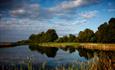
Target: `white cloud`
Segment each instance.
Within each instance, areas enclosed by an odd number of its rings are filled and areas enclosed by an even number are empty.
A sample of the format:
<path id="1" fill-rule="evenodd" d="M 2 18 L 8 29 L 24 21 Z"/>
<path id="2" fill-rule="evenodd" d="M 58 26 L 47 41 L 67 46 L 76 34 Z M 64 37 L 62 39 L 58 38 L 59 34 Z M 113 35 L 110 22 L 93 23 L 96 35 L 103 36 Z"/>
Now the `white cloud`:
<path id="1" fill-rule="evenodd" d="M 25 14 L 26 12 L 24 9 L 20 8 L 18 9 L 12 10 L 11 13 L 13 16 L 18 15 Z"/>
<path id="2" fill-rule="evenodd" d="M 87 21 L 85 20 L 81 20 L 83 19 L 78 20 L 78 18 L 75 22 L 75 23 L 72 21 L 68 21 L 61 19 L 56 19 L 58 20 L 54 19 L 50 19 L 52 23 L 51 23 L 48 21 L 41 21 L 36 19 L 24 18 L 12 18 L 14 17 L 10 18 L 12 17 L 8 18 L 9 17 L 5 18 L 2 18 L 2 20 L 0 20 L 0 31 L 1 29 L 0 33 L 1 31 L 3 36 L 2 35 L 2 39 L 3 39 L 7 40 L 9 38 L 11 40 L 13 39 L 14 41 L 16 36 L 18 38 L 16 39 L 17 41 L 23 39 L 27 39 L 30 35 L 34 33 L 35 35 L 35 33 L 39 33 L 43 31 L 45 31 L 51 28 L 55 29 L 58 35 L 61 36 L 71 34 L 76 34 L 79 30 L 80 32 L 79 27 L 79 25 L 83 24 Z M 23 35 L 22 37 L 24 38 L 21 38 L 21 36 L 22 34 Z M 7 39 L 6 38 L 7 35 Z"/>
<path id="3" fill-rule="evenodd" d="M 37 3 L 31 4 L 27 4 L 21 7 L 11 10 L 10 13 L 13 17 L 14 17 L 29 18 L 41 20 L 48 20 L 53 18 L 56 17 L 61 18 L 59 19 L 69 20 L 73 19 L 75 16 L 76 12 L 75 8 L 73 11 L 72 8 L 74 8 L 79 7 L 93 3 L 97 3 L 98 0 L 94 1 L 96 0 L 66 0 L 64 1 L 63 1 L 55 6 L 45 8 L 41 7 L 38 3 L 36 4 Z M 92 15 L 89 16 L 85 15 L 81 15 L 87 18 L 90 18 L 90 16 L 94 16 L 91 12 Z"/>
<path id="4" fill-rule="evenodd" d="M 32 32 L 37 33 L 44 31 L 45 31 L 51 28 L 56 29 L 57 33 L 60 35 L 65 35 L 71 33 L 75 32 L 73 33 L 75 33 L 76 27 L 79 25 L 75 24 L 72 23 L 72 22 L 57 20 L 59 21 L 53 21 L 53 23 L 49 23 L 48 21 L 42 21 L 30 19 L 24 18 L 19 19 L 21 18 L 7 18 L 9 19 L 1 20 L 0 23 L 1 21 L 0 25 L 0 29 L 7 30 L 7 31 L 10 30 L 15 31 L 13 30 L 18 31 L 23 31 L 21 32 L 26 31 L 31 31 L 29 33 L 34 33 Z M 31 34 L 27 34 L 29 35 Z"/>
<path id="5" fill-rule="evenodd" d="M 21 16 L 26 17 L 35 17 L 39 16 L 40 11 L 39 13 L 40 9 L 40 8 L 39 4 L 27 4 L 22 7 L 17 8 L 10 11 L 10 13 L 12 16 L 19 17 Z"/>
<path id="6" fill-rule="evenodd" d="M 79 7 L 93 3 L 98 3 L 99 0 L 69 0 L 71 1 L 66 0 L 68 1 L 63 1 L 63 2 L 49 9 L 51 11 L 55 11 L 53 12 L 58 11 L 67 10 L 72 8 Z"/>
<path id="7" fill-rule="evenodd" d="M 76 25 L 80 25 L 88 23 L 87 22 L 87 20 L 85 19 L 81 19 L 76 21 L 72 24 Z"/>
<path id="8" fill-rule="evenodd" d="M 75 7 L 77 7 L 83 4 L 83 0 L 73 0 L 69 1 L 65 1 L 49 9 L 51 11 L 57 11 L 69 9 Z"/>
<path id="9" fill-rule="evenodd" d="M 97 10 L 92 10 L 94 11 L 88 11 L 80 13 L 79 15 L 83 18 L 87 19 L 92 18 L 96 16 L 98 12 Z"/>

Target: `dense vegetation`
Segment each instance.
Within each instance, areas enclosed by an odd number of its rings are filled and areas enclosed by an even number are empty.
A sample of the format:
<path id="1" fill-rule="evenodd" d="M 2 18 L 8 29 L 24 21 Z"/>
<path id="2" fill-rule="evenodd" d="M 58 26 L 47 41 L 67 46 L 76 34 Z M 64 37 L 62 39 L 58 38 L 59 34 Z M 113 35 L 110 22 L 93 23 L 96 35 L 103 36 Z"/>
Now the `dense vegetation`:
<path id="1" fill-rule="evenodd" d="M 97 40 L 97 42 L 112 43 L 115 43 L 115 18 L 111 18 L 108 23 L 106 22 L 98 27 L 98 31 L 95 33 Z"/>
<path id="2" fill-rule="evenodd" d="M 85 31 L 80 31 L 78 37 L 76 38 L 77 40 L 75 41 L 80 42 L 96 42 L 96 38 L 95 34 L 92 30 L 88 29 L 83 30 Z"/>
<path id="3" fill-rule="evenodd" d="M 108 23 L 106 22 L 102 24 L 98 27 L 98 29 L 94 34 L 93 30 L 89 29 L 85 29 L 84 31 L 80 31 L 78 35 L 79 36 L 77 36 L 70 34 L 67 36 L 59 37 L 58 39 L 58 36 L 55 30 L 54 29 L 50 29 L 46 32 L 42 32 L 38 34 L 32 34 L 29 38 L 29 42 L 36 42 L 40 43 L 47 42 L 92 42 L 107 43 L 115 43 L 115 18 L 111 18 Z"/>
<path id="4" fill-rule="evenodd" d="M 39 34 L 33 34 L 29 37 L 29 41 L 32 42 L 40 42 L 38 43 L 45 42 L 53 42 L 58 39 L 58 36 L 55 30 L 54 29 L 50 29 L 45 33 L 46 32 L 42 32 Z"/>

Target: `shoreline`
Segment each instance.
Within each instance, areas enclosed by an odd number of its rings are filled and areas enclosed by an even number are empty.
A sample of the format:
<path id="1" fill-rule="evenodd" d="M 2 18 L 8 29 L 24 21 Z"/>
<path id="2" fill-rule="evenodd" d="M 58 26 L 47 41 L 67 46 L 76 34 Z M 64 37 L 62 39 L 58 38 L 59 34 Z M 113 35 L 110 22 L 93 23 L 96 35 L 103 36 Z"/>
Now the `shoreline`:
<path id="1" fill-rule="evenodd" d="M 115 44 L 98 44 L 94 43 L 90 44 L 89 43 L 85 44 L 81 44 L 81 48 L 83 48 L 93 50 L 97 50 L 110 51 L 115 51 Z"/>
<path id="2" fill-rule="evenodd" d="M 35 45 L 36 46 L 47 47 L 51 47 L 64 48 L 69 47 L 72 48 L 70 47 L 75 48 L 81 48 L 93 50 L 97 50 L 110 51 L 115 51 L 115 44 L 108 44 L 94 43 L 42 43 L 38 44 L 34 44 L 33 47 Z"/>
<path id="3" fill-rule="evenodd" d="M 109 44 L 95 43 L 56 43 L 50 42 L 48 43 L 29 43 L 24 45 L 28 45 L 36 46 L 45 47 L 51 47 L 64 48 L 69 47 L 72 48 L 70 47 L 75 48 L 81 48 L 93 50 L 98 50 L 111 51 L 115 51 L 115 44 Z M 0 48 L 11 47 L 22 45 L 23 45 L 25 44 L 21 44 L 15 43 L 7 42 L 5 43 L 0 43 Z"/>

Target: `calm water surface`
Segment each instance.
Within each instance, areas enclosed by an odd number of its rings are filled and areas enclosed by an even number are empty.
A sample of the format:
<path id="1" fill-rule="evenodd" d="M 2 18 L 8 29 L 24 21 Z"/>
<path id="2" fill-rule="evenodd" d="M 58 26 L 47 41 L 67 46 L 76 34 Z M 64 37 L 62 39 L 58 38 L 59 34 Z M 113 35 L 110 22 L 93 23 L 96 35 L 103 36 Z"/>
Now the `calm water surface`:
<path id="1" fill-rule="evenodd" d="M 23 63 L 27 61 L 28 60 L 30 60 L 34 63 L 42 63 L 46 62 L 53 65 L 56 64 L 64 64 L 73 62 L 78 61 L 82 62 L 88 60 L 84 57 L 82 57 L 79 55 L 79 51 L 77 50 L 72 51 L 69 49 L 52 48 L 34 48 L 30 46 L 26 45 L 27 46 L 23 45 L 25 46 L 19 46 L 7 48 L 0 48 L 0 62 L 16 63 Z"/>
<path id="2" fill-rule="evenodd" d="M 47 63 L 47 66 L 51 67 L 55 67 L 57 66 L 71 64 L 75 63 L 79 64 L 80 63 L 84 63 L 92 61 L 96 61 L 97 59 L 103 62 L 100 63 L 106 64 L 108 63 L 112 65 L 110 66 L 115 65 L 115 51 L 106 51 L 90 50 L 83 49 L 67 48 L 61 48 L 47 47 L 31 46 L 25 45 L 23 46 L 19 46 L 7 48 L 0 48 L 0 64 L 6 64 L 4 63 L 14 64 L 12 63 L 17 64 L 25 64 L 29 62 L 31 62 L 33 64 L 40 64 Z M 106 61 L 103 61 L 104 60 Z"/>

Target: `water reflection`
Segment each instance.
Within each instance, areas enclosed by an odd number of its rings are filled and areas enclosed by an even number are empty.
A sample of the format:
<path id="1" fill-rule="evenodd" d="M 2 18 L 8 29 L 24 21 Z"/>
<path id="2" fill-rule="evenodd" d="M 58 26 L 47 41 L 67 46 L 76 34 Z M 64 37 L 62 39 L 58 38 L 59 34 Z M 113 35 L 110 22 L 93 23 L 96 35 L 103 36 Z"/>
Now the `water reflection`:
<path id="1" fill-rule="evenodd" d="M 67 46 L 64 48 L 60 48 L 65 51 L 69 51 L 69 53 L 72 53 L 76 51 L 76 48 L 71 46 Z"/>
<path id="2" fill-rule="evenodd" d="M 80 56 L 83 57 L 85 57 L 87 60 L 93 58 L 96 53 L 99 58 L 107 58 L 112 59 L 110 58 L 115 58 L 114 55 L 115 55 L 115 51 L 107 51 L 93 50 L 80 48 L 76 48 L 69 46 L 68 46 L 64 48 L 59 48 L 62 49 L 64 51 L 69 51 L 69 53 L 72 53 L 76 51 L 77 50 L 78 51 Z M 41 54 L 45 54 L 49 57 L 55 57 L 58 50 L 58 48 L 54 47 L 48 47 L 34 46 L 29 46 L 29 49 L 33 51 L 37 51 L 41 53 Z"/>
<path id="3" fill-rule="evenodd" d="M 93 53 L 94 55 L 94 50 L 82 49 L 84 48 L 80 49 L 82 48 L 76 50 L 80 51 L 79 52 L 79 54 L 81 57 L 85 57 L 86 59 L 90 59 L 94 57 Z"/>
<path id="4" fill-rule="evenodd" d="M 39 46 L 31 46 L 30 44 L 29 49 L 32 51 L 36 51 L 42 54 L 45 54 L 49 57 L 55 57 L 58 50 L 58 48 L 54 47 L 45 47 L 41 46 L 43 47 Z M 74 48 L 70 46 L 68 48 L 68 46 L 64 48 L 59 48 L 62 49 L 64 51 L 69 51 L 69 53 L 72 53 L 76 51 L 76 48 Z"/>
<path id="5" fill-rule="evenodd" d="M 57 53 L 58 48 L 52 47 L 47 47 L 35 46 L 29 46 L 29 49 L 33 51 L 35 51 L 35 50 L 42 54 L 45 54 L 49 57 L 55 57 L 56 55 L 56 51 Z"/>
<path id="6" fill-rule="evenodd" d="M 59 48 L 65 51 L 69 51 L 69 53 L 72 53 L 76 51 L 77 50 L 78 51 L 80 56 L 83 57 L 85 57 L 88 61 L 86 62 L 89 62 L 84 65 L 88 65 L 90 70 L 90 68 L 94 69 L 93 68 L 95 69 L 95 67 L 99 70 L 108 70 L 109 69 L 110 70 L 115 68 L 115 51 L 107 51 L 93 50 L 86 49 L 80 48 L 74 48 L 70 46 L 71 47 Z M 57 50 L 58 52 L 58 48 L 52 47 L 42 47 L 38 46 L 40 47 L 34 46 L 30 46 L 28 47 L 32 50 L 36 50 L 42 54 L 44 54 L 44 53 L 49 57 L 55 57 L 56 55 Z"/>
<path id="7" fill-rule="evenodd" d="M 90 63 L 86 65 L 90 66 L 90 69 L 95 69 L 96 67 L 96 70 L 111 70 L 115 69 L 115 51 L 104 51 L 96 50 L 82 49 L 78 49 L 79 53 L 79 55 L 85 57 L 86 59 L 90 59 L 88 62 Z"/>
<path id="8" fill-rule="evenodd" d="M 17 60 L 16 61 L 17 64 L 17 61 L 21 61 L 26 60 L 25 57 L 27 56 L 34 55 L 32 61 L 32 63 L 43 63 L 47 61 L 49 63 L 45 64 L 48 65 L 50 68 L 52 64 L 55 68 L 56 65 L 67 64 L 67 62 L 69 66 L 69 63 L 74 65 L 76 68 L 75 64 L 80 67 L 77 68 L 84 68 L 79 70 L 83 70 L 110 70 L 115 69 L 115 51 L 108 51 L 92 50 L 80 48 L 76 48 L 69 46 L 68 46 L 64 48 L 47 47 L 35 46 L 29 46 L 29 49 L 27 44 L 27 46 L 26 46 L 20 46 L 8 48 L 0 48 L 0 56 L 1 56 L 0 58 L 1 62 L 5 62 L 5 59 L 13 62 L 13 61 Z M 42 56 L 41 54 L 45 54 L 48 56 L 46 57 Z M 37 51 L 38 52 L 33 52 L 33 51 Z M 2 65 L 4 64 L 2 63 L 1 63 Z M 41 53 L 40 55 L 38 54 Z M 51 57 L 53 58 L 48 58 Z"/>
<path id="9" fill-rule="evenodd" d="M 79 51 L 79 55 L 85 57 L 86 59 L 90 59 L 94 57 L 94 55 L 96 55 L 100 58 L 107 58 L 111 59 L 114 58 L 115 60 L 115 51 L 104 51 L 100 50 L 102 51 L 98 50 L 93 50 L 85 49 L 81 48 L 83 49 L 76 49 Z"/>

